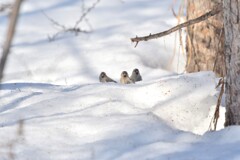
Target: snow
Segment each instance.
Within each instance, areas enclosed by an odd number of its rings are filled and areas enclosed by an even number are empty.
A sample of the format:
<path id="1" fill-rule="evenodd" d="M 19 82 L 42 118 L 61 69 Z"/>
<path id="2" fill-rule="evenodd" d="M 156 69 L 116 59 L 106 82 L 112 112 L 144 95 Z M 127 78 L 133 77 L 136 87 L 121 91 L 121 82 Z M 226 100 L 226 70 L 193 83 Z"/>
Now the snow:
<path id="1" fill-rule="evenodd" d="M 124 1 L 117 0 L 100 2 L 87 17 L 91 27 L 85 21 L 80 24 L 83 29 L 92 30 L 92 33 L 75 35 L 68 33 L 60 35 L 55 41 L 49 42 L 47 36 L 56 33 L 59 29 L 50 22 L 43 13 L 68 27 L 73 26 L 81 13 L 82 1 L 74 0 L 59 0 L 39 1 L 29 0 L 24 2 L 11 54 L 8 62 L 0 92 L 0 160 L 10 159 L 12 153 L 19 160 L 33 159 L 40 160 L 53 160 L 57 159 L 66 160 L 87 160 L 94 159 L 101 160 L 158 159 L 181 160 L 192 159 L 196 160 L 217 159 L 239 159 L 240 128 L 236 126 L 224 128 L 224 99 L 220 108 L 220 117 L 216 132 L 209 132 L 209 126 L 214 113 L 219 92 L 215 87 L 218 81 L 213 72 L 184 73 L 185 59 L 178 42 L 178 38 L 173 34 L 161 39 L 139 43 L 135 49 L 129 38 L 133 37 L 161 31 L 175 25 L 178 21 L 173 16 L 170 9 L 173 2 L 169 1 L 138 0 Z M 139 68 L 143 81 L 127 85 L 111 83 L 98 83 L 98 77 L 101 71 L 105 71 L 110 77 L 119 82 L 121 71 L 126 70 L 130 75 L 134 68 Z M 0 39 L 2 43 L 7 24 L 7 13 L 1 13 Z M 19 120 L 23 120 L 23 134 L 19 134 Z M 88 8 L 94 1 L 90 0 L 84 3 Z M 174 49 L 178 50 L 174 57 Z"/>

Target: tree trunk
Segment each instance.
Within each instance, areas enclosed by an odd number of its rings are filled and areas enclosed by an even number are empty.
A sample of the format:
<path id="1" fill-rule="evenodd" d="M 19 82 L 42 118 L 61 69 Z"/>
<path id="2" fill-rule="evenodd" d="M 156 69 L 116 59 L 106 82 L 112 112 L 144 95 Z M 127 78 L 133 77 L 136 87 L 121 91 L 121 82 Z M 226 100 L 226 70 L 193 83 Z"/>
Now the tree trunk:
<path id="1" fill-rule="evenodd" d="M 223 18 L 223 14 L 219 12 L 219 14 L 207 20 L 197 24 L 187 27 L 187 43 L 186 45 L 187 57 L 186 72 L 194 72 L 210 70 L 215 72 L 219 76 L 225 76 L 224 43 Z M 219 3 L 217 2 L 221 3 L 221 0 L 188 0 L 187 13 L 187 20 L 193 19 L 202 15 L 208 11 L 213 10 L 211 9 Z"/>
<path id="2" fill-rule="evenodd" d="M 15 0 L 15 1 L 12 12 L 10 17 L 8 30 L 7 32 L 6 39 L 3 46 L 2 56 L 0 60 L 0 84 L 3 77 L 3 73 L 8 56 L 8 55 L 10 51 L 11 45 L 15 32 L 15 30 L 17 22 L 20 9 L 21 4 L 23 0 Z"/>
<path id="3" fill-rule="evenodd" d="M 240 7 L 240 0 L 223 0 L 224 16 L 225 38 L 225 51 L 226 69 L 227 73 L 226 78 L 226 86 L 225 90 L 226 96 L 226 113 L 225 126 L 234 125 L 240 125 L 240 37 L 239 39 L 240 31 L 240 24 L 239 17 L 240 11 L 239 13 Z"/>

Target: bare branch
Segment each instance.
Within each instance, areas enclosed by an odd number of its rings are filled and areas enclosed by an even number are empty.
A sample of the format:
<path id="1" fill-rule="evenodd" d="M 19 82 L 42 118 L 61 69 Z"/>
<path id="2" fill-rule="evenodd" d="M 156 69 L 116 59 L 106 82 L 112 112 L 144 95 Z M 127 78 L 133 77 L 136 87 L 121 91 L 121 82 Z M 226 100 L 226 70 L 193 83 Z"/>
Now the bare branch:
<path id="1" fill-rule="evenodd" d="M 50 20 L 48 21 L 51 21 L 54 25 L 59 27 L 63 29 L 64 31 L 66 29 L 64 25 L 62 25 L 52 18 L 47 15 L 44 11 L 42 11 L 43 15 L 48 19 Z"/>
<path id="2" fill-rule="evenodd" d="M 87 14 L 91 12 L 91 10 L 95 8 L 96 6 L 100 1 L 101 0 L 97 0 L 94 4 L 93 2 L 93 5 L 85 11 L 79 19 L 79 20 L 76 21 L 74 28 L 76 28 L 79 24 L 79 22 L 80 24 L 83 20 L 87 15 Z"/>
<path id="3" fill-rule="evenodd" d="M 141 37 L 131 38 L 131 41 L 134 42 L 147 41 L 152 39 L 156 39 L 167 35 L 178 30 L 182 28 L 187 27 L 192 25 L 203 21 L 217 14 L 222 11 L 222 5 L 219 5 L 217 6 L 212 10 L 199 17 L 188 21 L 178 25 L 170 29 L 163 32 L 158 33 L 149 35 L 150 36 L 145 36 Z"/>
<path id="4" fill-rule="evenodd" d="M 87 18 L 86 19 L 86 15 L 84 19 L 84 20 L 87 25 L 91 31 L 92 29 L 93 31 L 93 28 L 91 24 Z M 82 0 L 81 11 L 82 9 L 82 14 L 84 14 L 86 9 L 85 8 L 85 0 Z"/>
<path id="5" fill-rule="evenodd" d="M 100 1 L 101 0 L 97 0 L 96 2 L 92 4 L 92 6 L 84 11 L 84 0 L 83 3 L 82 8 L 83 12 L 80 18 L 78 19 L 73 27 L 67 27 L 61 24 L 52 18 L 50 17 L 43 11 L 42 12 L 48 20 L 52 22 L 53 24 L 54 25 L 61 28 L 61 30 L 56 33 L 52 35 L 48 35 L 48 39 L 50 42 L 53 41 L 60 35 L 67 32 L 74 33 L 76 35 L 78 35 L 78 33 L 90 33 L 90 31 L 84 30 L 83 30 L 79 27 L 78 26 L 85 18 L 86 22 L 90 28 L 92 28 L 90 24 L 86 18 L 87 14 L 91 12 L 96 6 Z"/>
<path id="6" fill-rule="evenodd" d="M 51 43 L 53 41 L 60 35 L 68 32 L 73 33 L 77 35 L 79 33 L 91 33 L 89 31 L 83 30 L 79 28 L 68 28 L 64 30 L 61 30 L 61 31 L 54 33 L 56 34 L 50 35 L 48 35 L 48 39 Z"/>
<path id="7" fill-rule="evenodd" d="M 10 51 L 11 44 L 15 33 L 15 28 L 17 23 L 19 11 L 20 11 L 20 7 L 23 0 L 16 0 L 13 7 L 12 13 L 10 18 L 9 25 L 7 33 L 6 41 L 4 42 L 3 47 L 2 55 L 0 63 L 0 83 L 3 77 L 3 73 L 4 69 L 7 59 L 8 55 Z"/>

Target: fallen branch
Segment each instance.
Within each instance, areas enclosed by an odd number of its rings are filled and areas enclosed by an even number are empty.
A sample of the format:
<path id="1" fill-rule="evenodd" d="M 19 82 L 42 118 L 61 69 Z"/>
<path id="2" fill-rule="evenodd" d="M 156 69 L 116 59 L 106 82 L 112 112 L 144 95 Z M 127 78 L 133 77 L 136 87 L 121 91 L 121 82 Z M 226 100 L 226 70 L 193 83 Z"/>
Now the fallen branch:
<path id="1" fill-rule="evenodd" d="M 147 35 L 149 36 L 138 37 L 136 36 L 135 38 L 131 38 L 131 41 L 136 43 L 135 48 L 139 42 L 142 41 L 147 41 L 152 39 L 156 39 L 167 35 L 178 30 L 182 28 L 187 27 L 192 25 L 203 21 L 217 14 L 222 11 L 222 5 L 218 4 L 220 5 L 217 6 L 212 10 L 199 17 L 188 21 L 178 25 L 170 29 L 159 33 L 153 34 Z"/>

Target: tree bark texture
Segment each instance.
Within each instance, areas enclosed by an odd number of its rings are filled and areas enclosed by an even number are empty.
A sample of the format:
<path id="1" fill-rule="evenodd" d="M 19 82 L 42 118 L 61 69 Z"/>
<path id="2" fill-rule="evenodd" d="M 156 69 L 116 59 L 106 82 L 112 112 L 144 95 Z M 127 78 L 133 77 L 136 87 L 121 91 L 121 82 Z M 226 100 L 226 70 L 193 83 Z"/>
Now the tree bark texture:
<path id="1" fill-rule="evenodd" d="M 215 72 L 219 76 L 224 76 L 225 74 L 224 46 L 224 42 L 223 19 L 223 13 L 221 12 L 215 16 L 208 19 L 207 20 L 191 26 L 187 27 L 187 36 L 186 41 L 187 39 L 186 47 L 187 57 L 186 72 L 194 72 L 210 70 Z M 213 9 L 217 4 L 221 3 L 222 0 L 188 0 L 187 9 L 187 20 L 195 18 Z"/>
<path id="2" fill-rule="evenodd" d="M 225 91 L 226 97 L 225 99 L 226 101 L 225 126 L 236 125 L 240 125 L 240 20 L 239 22 L 240 14 L 240 0 L 224 0 L 223 4 L 224 12 L 224 16 L 225 38 L 225 52 L 226 68 L 227 72 L 226 79 L 226 86 Z"/>

